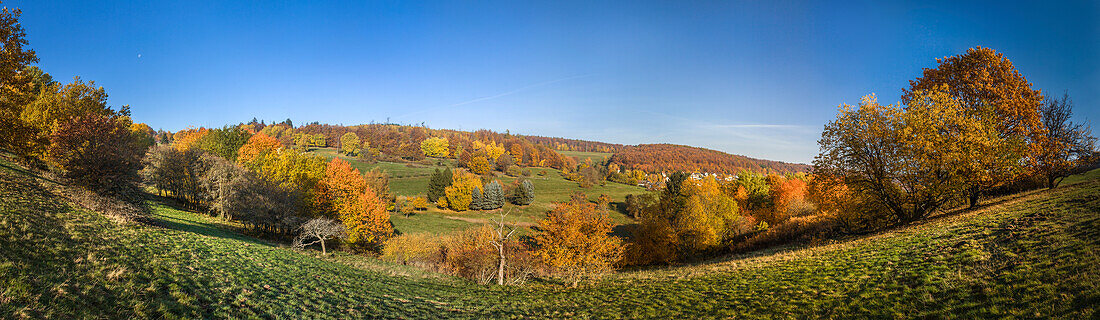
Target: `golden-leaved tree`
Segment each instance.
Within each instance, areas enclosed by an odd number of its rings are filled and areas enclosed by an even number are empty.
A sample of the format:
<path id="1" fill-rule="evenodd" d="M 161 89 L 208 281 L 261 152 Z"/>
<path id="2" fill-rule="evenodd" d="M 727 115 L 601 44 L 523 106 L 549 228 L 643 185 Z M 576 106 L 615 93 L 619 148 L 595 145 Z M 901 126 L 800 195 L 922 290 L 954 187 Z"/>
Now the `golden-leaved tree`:
<path id="1" fill-rule="evenodd" d="M 389 219 L 389 215 L 386 209 L 387 204 L 372 191 L 369 187 L 362 192 L 354 194 L 339 208 L 339 219 L 344 223 L 347 234 L 346 241 L 354 247 L 369 249 L 375 249 L 393 234 L 393 227 Z"/>
<path id="2" fill-rule="evenodd" d="M 925 69 L 922 76 L 910 82 L 910 88 L 903 90 L 902 102 L 907 105 L 919 97 L 918 91 L 944 91 L 956 100 L 966 116 L 976 121 L 995 123 L 996 137 L 989 137 L 982 144 L 973 146 L 970 154 L 960 173 L 966 178 L 966 197 L 972 206 L 976 206 L 983 193 L 991 188 L 1011 182 L 1024 172 L 1019 168 L 1029 146 L 1032 154 L 1037 153 L 1040 146 L 1033 143 L 1042 137 L 1045 131 L 1039 111 L 1040 104 L 1043 98 L 1041 92 L 1035 89 L 1004 55 L 988 48 L 977 47 L 969 49 L 963 54 L 936 60 L 939 64 L 935 69 Z"/>
<path id="3" fill-rule="evenodd" d="M 613 226 L 605 211 L 598 209 L 596 204 L 575 202 L 558 204 L 546 217 L 538 222 L 539 232 L 534 238 L 537 245 L 536 254 L 550 268 L 552 273 L 564 279 L 569 284 L 574 286 L 587 277 L 594 277 L 611 270 L 622 257 L 623 247 L 622 241 L 611 233 Z"/>
<path id="4" fill-rule="evenodd" d="M 464 211 L 469 209 L 472 198 L 472 193 L 474 189 L 483 189 L 483 186 L 478 175 L 460 169 L 453 172 L 453 183 L 444 189 L 444 196 L 438 200 L 438 206 L 449 208 L 456 211 Z"/>
<path id="5" fill-rule="evenodd" d="M 443 158 L 449 156 L 449 146 L 447 138 L 436 137 L 432 137 L 421 142 L 420 146 L 424 156 Z"/>
<path id="6" fill-rule="evenodd" d="M 9 150 L 18 154 L 29 154 L 36 143 L 34 139 L 40 137 L 35 132 L 33 127 L 24 122 L 20 117 L 27 100 L 32 99 L 34 95 L 33 84 L 28 74 L 24 71 L 28 65 L 38 61 L 34 51 L 24 48 L 28 43 L 25 38 L 25 33 L 19 22 L 20 10 L 5 8 L 0 9 L 0 48 L 4 48 L 0 53 L 0 149 Z"/>
<path id="7" fill-rule="evenodd" d="M 971 165 L 980 152 L 991 152 L 1003 146 L 996 123 L 989 117 L 974 117 L 975 109 L 966 106 L 948 92 L 943 85 L 929 90 L 914 91 L 908 101 L 908 106 L 892 105 L 880 106 L 873 95 L 864 97 L 859 106 L 842 105 L 837 119 L 827 124 L 819 142 L 822 152 L 814 159 L 815 179 L 840 182 L 851 195 L 847 200 L 858 202 L 847 207 L 861 211 L 860 218 L 866 229 L 874 229 L 889 224 L 912 222 L 923 218 L 939 209 L 957 195 L 966 193 L 973 184 Z M 1000 153 L 998 157 L 1012 158 L 1014 154 Z"/>
<path id="8" fill-rule="evenodd" d="M 732 237 L 737 236 L 738 224 L 742 222 L 738 202 L 724 192 L 713 176 L 698 180 L 689 179 L 687 174 L 677 173 L 671 176 L 655 208 L 643 217 L 634 233 L 634 238 L 627 249 L 627 263 L 641 265 L 653 263 L 667 263 L 701 253 L 719 249 Z"/>

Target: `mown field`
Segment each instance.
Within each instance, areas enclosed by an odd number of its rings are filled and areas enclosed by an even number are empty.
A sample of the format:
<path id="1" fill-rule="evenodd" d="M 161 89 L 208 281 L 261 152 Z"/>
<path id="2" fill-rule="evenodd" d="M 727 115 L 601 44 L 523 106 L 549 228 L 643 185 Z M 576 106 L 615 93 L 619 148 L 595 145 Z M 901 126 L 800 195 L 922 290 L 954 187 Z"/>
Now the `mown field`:
<path id="1" fill-rule="evenodd" d="M 179 210 L 154 198 L 149 201 L 154 213 L 148 224 L 115 221 L 72 206 L 40 185 L 52 183 L 0 162 L 0 311 L 0 318 L 375 318 L 864 318 L 1093 318 L 1100 302 L 1100 180 L 1093 179 L 1047 191 L 1038 191 L 997 199 L 979 210 L 956 212 L 908 227 L 816 246 L 778 248 L 691 265 L 620 272 L 583 287 L 570 289 L 544 279 L 519 287 L 498 288 L 382 262 L 372 258 L 340 254 L 324 257 L 312 251 L 298 251 L 233 232 L 235 226 L 200 214 Z"/>
<path id="2" fill-rule="evenodd" d="M 528 226 L 540 219 L 551 209 L 554 203 L 568 201 L 573 193 L 579 191 L 585 193 L 589 199 L 596 200 L 602 193 L 612 197 L 614 202 L 624 202 L 627 194 L 637 194 L 646 192 L 644 188 L 608 182 L 603 186 L 598 185 L 587 189 L 582 188 L 575 182 L 564 179 L 557 170 L 546 168 L 530 168 L 532 175 L 525 178 L 532 181 L 536 191 L 536 197 L 531 205 L 518 207 L 508 204 L 503 210 L 512 210 L 507 221 L 523 226 Z M 397 195 L 412 196 L 426 194 L 430 176 L 436 169 L 455 168 L 454 159 L 433 159 L 431 165 L 384 162 L 368 163 L 355 158 L 339 155 L 333 148 L 322 148 L 310 151 L 329 158 L 339 156 L 361 171 L 368 171 L 374 169 L 384 171 L 389 175 L 391 192 Z M 395 213 L 391 218 L 397 230 L 404 233 L 444 233 L 476 226 L 498 217 L 498 213 L 473 211 L 457 212 L 432 207 L 428 210 L 409 217 Z M 595 161 L 610 157 L 610 153 L 578 152 L 561 152 L 566 155 L 577 157 L 582 161 L 590 157 Z M 635 222 L 623 213 L 612 210 L 609 215 L 614 222 L 622 225 Z M 496 179 L 506 186 L 512 183 L 518 178 L 503 175 L 498 172 Z"/>

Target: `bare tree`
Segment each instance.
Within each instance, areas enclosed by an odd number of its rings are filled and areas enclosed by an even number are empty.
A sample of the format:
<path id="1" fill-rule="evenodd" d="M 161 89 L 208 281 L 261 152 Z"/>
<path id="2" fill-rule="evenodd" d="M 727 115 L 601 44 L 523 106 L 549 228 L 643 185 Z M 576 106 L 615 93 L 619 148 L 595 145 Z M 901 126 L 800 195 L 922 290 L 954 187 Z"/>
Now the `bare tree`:
<path id="1" fill-rule="evenodd" d="M 1067 176 L 1073 174 L 1075 169 L 1079 168 L 1094 152 L 1096 138 L 1091 136 L 1091 130 L 1088 124 L 1075 123 L 1071 121 L 1074 105 L 1066 92 L 1061 99 L 1051 98 L 1045 99 L 1040 109 L 1042 122 L 1046 130 L 1045 135 L 1038 143 L 1042 148 L 1033 158 L 1033 166 L 1046 180 L 1047 188 L 1054 188 Z"/>
<path id="2" fill-rule="evenodd" d="M 506 234 L 505 231 L 505 219 L 512 209 L 511 207 L 506 213 L 504 210 L 499 210 L 499 219 L 493 219 L 493 221 L 497 223 L 496 238 L 489 242 L 498 249 L 499 257 L 497 275 L 497 284 L 503 286 L 504 282 L 506 258 L 505 249 L 508 242 L 518 228 L 513 226 Z"/>
<path id="3" fill-rule="evenodd" d="M 299 227 L 300 232 L 294 241 L 294 247 L 303 248 L 313 244 L 320 243 L 322 247 L 322 252 L 327 255 L 327 250 L 325 241 L 336 238 L 341 238 L 345 236 L 344 226 L 339 222 L 331 219 L 323 218 L 315 218 L 308 221 Z M 317 239 L 308 243 L 303 243 L 310 239 Z"/>

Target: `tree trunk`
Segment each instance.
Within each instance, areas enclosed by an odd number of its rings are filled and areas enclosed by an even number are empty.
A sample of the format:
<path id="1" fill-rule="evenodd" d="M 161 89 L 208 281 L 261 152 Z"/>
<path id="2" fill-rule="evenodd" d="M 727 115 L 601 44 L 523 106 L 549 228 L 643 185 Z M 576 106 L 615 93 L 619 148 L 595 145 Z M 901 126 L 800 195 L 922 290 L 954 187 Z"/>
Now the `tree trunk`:
<path id="1" fill-rule="evenodd" d="M 973 209 L 977 207 L 978 205 L 981 193 L 979 188 L 975 187 L 972 187 L 970 191 L 968 196 L 969 204 L 969 208 Z"/>
<path id="2" fill-rule="evenodd" d="M 497 279 L 498 285 L 504 285 L 504 272 L 505 264 L 504 245 L 503 241 L 498 247 L 499 256 L 498 273 Z"/>
<path id="3" fill-rule="evenodd" d="M 1047 177 L 1048 183 L 1047 185 L 1048 189 L 1052 189 L 1056 187 L 1057 185 L 1057 178 L 1054 176 L 1052 175 Z"/>
<path id="4" fill-rule="evenodd" d="M 327 255 L 327 250 L 326 248 L 324 239 L 321 239 L 321 243 L 322 247 L 323 255 Z"/>

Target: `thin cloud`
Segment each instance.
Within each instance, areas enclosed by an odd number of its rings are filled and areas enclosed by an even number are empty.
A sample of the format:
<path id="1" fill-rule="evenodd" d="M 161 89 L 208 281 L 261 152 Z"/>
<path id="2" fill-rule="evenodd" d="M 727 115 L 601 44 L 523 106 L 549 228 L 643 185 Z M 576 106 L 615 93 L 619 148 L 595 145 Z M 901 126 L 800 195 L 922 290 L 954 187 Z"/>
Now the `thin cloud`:
<path id="1" fill-rule="evenodd" d="M 725 128 L 763 128 L 786 129 L 802 129 L 806 127 L 802 126 L 796 125 L 772 124 L 729 124 L 727 125 L 713 125 L 714 127 Z"/>

